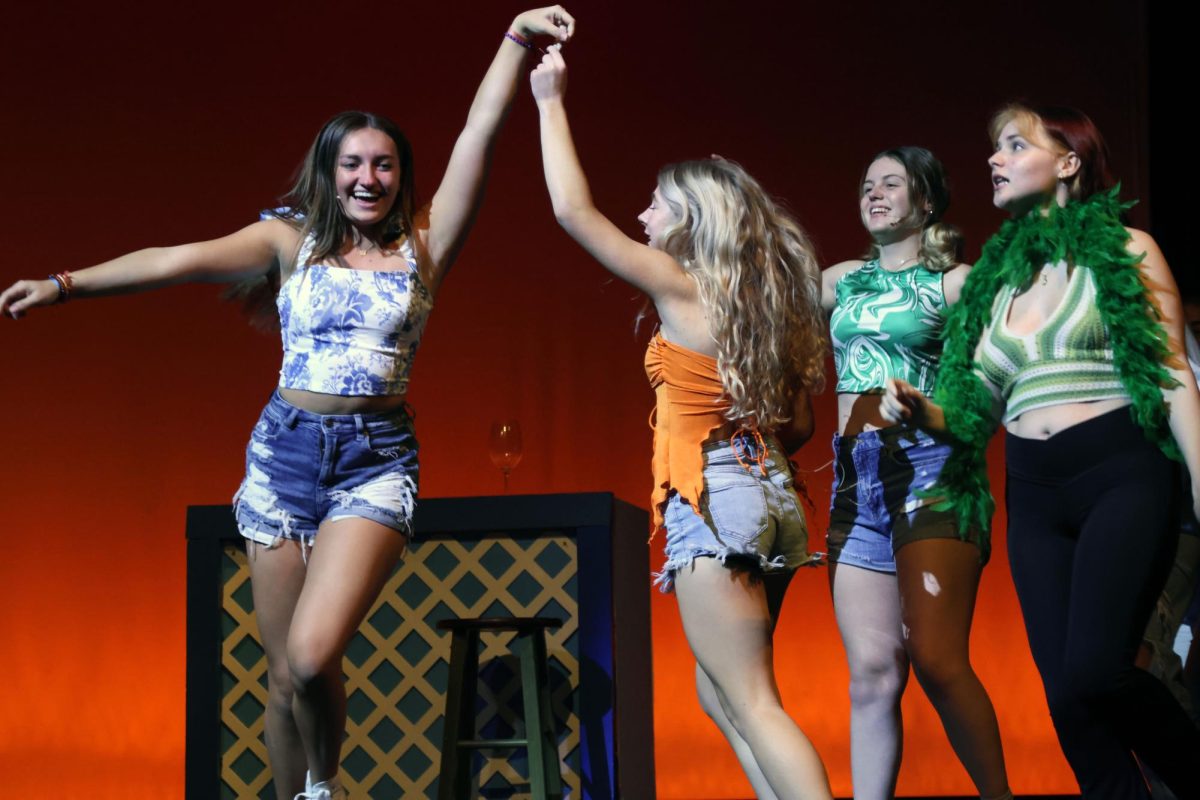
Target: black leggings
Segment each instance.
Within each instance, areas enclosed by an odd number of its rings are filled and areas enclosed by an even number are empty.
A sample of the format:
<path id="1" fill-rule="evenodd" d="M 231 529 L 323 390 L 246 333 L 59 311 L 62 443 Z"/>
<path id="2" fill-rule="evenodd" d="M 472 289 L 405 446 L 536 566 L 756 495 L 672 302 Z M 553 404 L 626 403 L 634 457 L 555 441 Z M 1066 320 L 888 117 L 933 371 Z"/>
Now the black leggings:
<path id="1" fill-rule="evenodd" d="M 1038 667 L 1059 741 L 1086 798 L 1149 798 L 1132 751 L 1167 783 L 1180 798 L 1200 798 L 1200 733 L 1160 681 L 1134 666 L 1135 655 L 1151 612 L 1173 562 L 1178 534 L 1179 483 L 1176 468 L 1134 423 L 1126 407 L 1071 427 L 1043 441 L 1006 436 L 1009 558 L 1033 656 Z"/>

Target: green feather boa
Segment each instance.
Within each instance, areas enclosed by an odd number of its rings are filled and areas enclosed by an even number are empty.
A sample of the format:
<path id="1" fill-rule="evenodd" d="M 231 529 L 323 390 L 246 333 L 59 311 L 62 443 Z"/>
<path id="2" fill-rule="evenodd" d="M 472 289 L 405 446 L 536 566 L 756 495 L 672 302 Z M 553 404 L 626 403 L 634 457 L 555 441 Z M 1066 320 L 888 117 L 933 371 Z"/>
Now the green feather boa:
<path id="1" fill-rule="evenodd" d="M 1100 313 L 1111 338 L 1116 370 L 1132 401 L 1132 415 L 1150 439 L 1172 458 L 1181 458 L 1168 426 L 1168 417 L 1161 390 L 1178 384 L 1163 365 L 1169 354 L 1166 335 L 1137 267 L 1143 256 L 1130 254 L 1126 248 L 1130 237 L 1119 217 L 1130 205 L 1118 201 L 1119 186 L 1080 202 L 1074 201 L 1045 215 L 1036 211 L 1005 222 L 984 247 L 982 255 L 965 282 L 959 302 L 951 308 L 943 334 L 945 341 L 933 400 L 943 407 L 952 450 L 938 481 L 927 493 L 944 499 L 933 508 L 955 511 L 964 539 L 974 530 L 985 552 L 995 503 L 988 486 L 985 449 L 997 426 L 993 395 L 974 370 L 975 352 L 983 331 L 990 322 L 995 298 L 1004 286 L 1028 287 L 1041 266 L 1063 260 L 1092 269 Z"/>

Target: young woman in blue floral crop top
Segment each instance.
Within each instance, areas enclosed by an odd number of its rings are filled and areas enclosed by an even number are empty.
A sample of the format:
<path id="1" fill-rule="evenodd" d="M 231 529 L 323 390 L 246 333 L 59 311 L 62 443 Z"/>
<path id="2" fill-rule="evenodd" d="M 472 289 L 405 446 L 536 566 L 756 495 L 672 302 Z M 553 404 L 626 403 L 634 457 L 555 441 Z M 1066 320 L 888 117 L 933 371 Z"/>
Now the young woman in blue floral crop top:
<path id="1" fill-rule="evenodd" d="M 513 20 L 479 88 L 440 185 L 429 206 L 414 208 L 411 148 L 398 128 L 384 117 L 352 111 L 335 116 L 319 131 L 288 200 L 290 205 L 233 234 L 212 241 L 138 251 L 77 272 L 18 282 L 0 294 L 0 315 L 19 318 L 29 310 L 68 299 L 139 291 L 189 281 L 257 280 L 260 300 L 277 292 L 285 355 L 280 383 L 255 428 L 247 453 L 247 473 L 235 500 L 238 524 L 247 542 L 256 615 L 268 661 L 267 747 L 277 798 L 344 799 L 338 774 L 346 701 L 341 669 L 345 647 L 407 546 L 416 489 L 417 447 L 404 403 L 411 360 L 438 287 L 462 247 L 480 205 L 495 139 L 511 104 L 532 37 L 546 37 L 565 43 L 574 33 L 574 20 L 560 5 L 524 12 Z"/>

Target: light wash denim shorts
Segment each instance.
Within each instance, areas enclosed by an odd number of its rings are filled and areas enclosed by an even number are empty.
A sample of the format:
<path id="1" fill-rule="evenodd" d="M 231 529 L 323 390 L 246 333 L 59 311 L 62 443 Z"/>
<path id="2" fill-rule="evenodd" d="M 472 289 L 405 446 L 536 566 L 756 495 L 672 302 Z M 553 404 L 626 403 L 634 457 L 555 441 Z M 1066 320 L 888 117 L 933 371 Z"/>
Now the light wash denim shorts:
<path id="1" fill-rule="evenodd" d="M 865 431 L 855 436 L 835 435 L 833 442 L 835 461 L 827 544 L 830 563 L 845 564 L 891 574 L 896 573 L 895 552 L 910 541 L 938 538 L 960 539 L 956 518 L 952 511 L 931 509 L 938 499 L 919 497 L 916 492 L 930 487 L 935 483 L 950 452 L 949 445 L 939 442 L 921 430 L 896 426 L 878 430 Z"/>
<path id="2" fill-rule="evenodd" d="M 289 538 L 311 546 L 321 522 L 360 516 L 409 535 L 418 484 L 418 448 L 409 412 L 404 407 L 381 414 L 319 415 L 290 405 L 275 391 L 259 418 L 246 451 L 246 475 L 234 498 L 235 516 L 243 537 L 270 546 Z"/>
<path id="3" fill-rule="evenodd" d="M 773 438 L 762 439 L 766 447 L 749 435 L 738 435 L 734 440 L 705 444 L 703 474 L 705 489 L 699 511 L 695 510 L 674 491 L 670 493 L 664 512 L 666 563 L 654 582 L 664 593 L 672 590 L 676 571 L 688 567 L 696 557 L 714 557 L 727 566 L 751 569 L 760 572 L 795 569 L 801 565 L 818 563 L 821 557 L 809 553 L 806 520 L 794 489 L 790 466 Z"/>

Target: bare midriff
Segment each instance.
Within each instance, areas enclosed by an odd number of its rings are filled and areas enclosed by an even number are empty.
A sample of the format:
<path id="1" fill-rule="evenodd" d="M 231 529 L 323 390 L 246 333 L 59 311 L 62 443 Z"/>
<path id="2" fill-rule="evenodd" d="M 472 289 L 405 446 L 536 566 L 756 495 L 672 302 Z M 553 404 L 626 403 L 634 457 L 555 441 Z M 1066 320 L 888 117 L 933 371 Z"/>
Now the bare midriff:
<path id="1" fill-rule="evenodd" d="M 702 444 L 706 444 L 720 442 L 728 442 L 741 427 L 732 423 L 727 423 L 710 432 Z"/>
<path id="2" fill-rule="evenodd" d="M 880 406 L 882 398 L 882 389 L 877 393 L 842 393 L 838 395 L 838 432 L 844 436 L 855 436 L 865 431 L 893 427 L 894 423 L 888 421 L 880 414 Z"/>
<path id="3" fill-rule="evenodd" d="M 356 396 L 341 396 L 280 387 L 279 394 L 288 403 L 309 412 L 324 415 L 340 415 L 387 412 L 403 406 L 406 395 Z"/>
<path id="4" fill-rule="evenodd" d="M 1090 402 L 1069 403 L 1029 410 L 1006 425 L 1006 431 L 1015 436 L 1026 439 L 1045 440 L 1071 427 L 1123 407 L 1130 405 L 1130 398 L 1115 398 Z"/>

